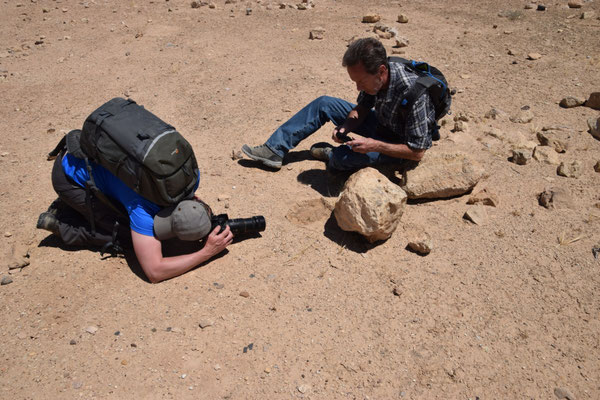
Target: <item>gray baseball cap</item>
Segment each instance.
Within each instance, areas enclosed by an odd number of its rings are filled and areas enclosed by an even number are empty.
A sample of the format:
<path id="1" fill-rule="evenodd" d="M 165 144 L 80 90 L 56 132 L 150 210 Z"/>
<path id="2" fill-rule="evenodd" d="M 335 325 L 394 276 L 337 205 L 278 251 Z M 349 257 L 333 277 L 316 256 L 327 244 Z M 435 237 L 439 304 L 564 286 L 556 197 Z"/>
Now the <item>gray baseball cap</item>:
<path id="1" fill-rule="evenodd" d="M 175 206 L 166 208 L 157 213 L 154 219 L 154 232 L 157 239 L 162 240 L 170 239 L 175 237 L 181 240 L 190 241 L 200 240 L 210 233 L 211 225 L 211 218 L 207 209 L 203 203 L 195 200 L 184 200 Z"/>

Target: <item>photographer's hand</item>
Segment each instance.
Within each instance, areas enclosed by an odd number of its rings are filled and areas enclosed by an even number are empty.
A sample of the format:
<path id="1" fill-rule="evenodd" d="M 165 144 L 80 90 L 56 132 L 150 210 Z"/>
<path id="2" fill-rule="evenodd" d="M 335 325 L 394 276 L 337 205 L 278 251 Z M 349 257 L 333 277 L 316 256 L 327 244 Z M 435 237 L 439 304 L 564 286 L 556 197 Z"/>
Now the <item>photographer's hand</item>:
<path id="1" fill-rule="evenodd" d="M 225 249 L 231 243 L 233 239 L 233 235 L 228 225 L 219 233 L 222 227 L 218 226 L 208 235 L 204 248 L 205 250 L 211 257 L 219 253 Z"/>

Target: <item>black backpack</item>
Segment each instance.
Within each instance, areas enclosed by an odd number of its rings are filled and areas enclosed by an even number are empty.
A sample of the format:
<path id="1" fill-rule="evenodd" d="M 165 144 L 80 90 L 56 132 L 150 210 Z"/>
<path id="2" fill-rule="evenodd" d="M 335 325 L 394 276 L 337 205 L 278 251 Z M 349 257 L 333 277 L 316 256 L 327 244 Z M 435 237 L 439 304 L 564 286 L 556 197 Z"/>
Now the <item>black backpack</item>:
<path id="1" fill-rule="evenodd" d="M 88 159 L 104 167 L 143 197 L 161 206 L 173 205 L 192 196 L 198 177 L 198 165 L 191 146 L 175 128 L 163 121 L 131 99 L 114 98 L 95 110 L 85 121 L 81 131 L 73 131 L 67 134 L 66 142 L 70 153 L 77 157 Z M 78 141 L 80 146 L 80 152 L 77 148 Z"/>
<path id="2" fill-rule="evenodd" d="M 429 93 L 435 109 L 435 119 L 437 121 L 449 113 L 451 102 L 451 91 L 449 90 L 447 81 L 443 74 L 436 68 L 424 62 L 420 62 L 409 60 L 399 57 L 389 57 L 388 61 L 402 64 L 409 70 L 418 75 L 418 77 L 406 96 L 399 105 L 400 109 L 400 115 L 405 116 L 409 113 L 416 100 L 426 91 Z"/>

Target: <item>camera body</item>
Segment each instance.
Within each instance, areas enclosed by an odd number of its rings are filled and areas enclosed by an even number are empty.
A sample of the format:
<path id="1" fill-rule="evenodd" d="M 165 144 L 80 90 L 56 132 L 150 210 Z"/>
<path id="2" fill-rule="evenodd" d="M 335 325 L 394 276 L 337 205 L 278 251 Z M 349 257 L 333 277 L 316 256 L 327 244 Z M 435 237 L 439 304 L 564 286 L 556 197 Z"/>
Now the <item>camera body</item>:
<path id="1" fill-rule="evenodd" d="M 220 232 L 228 225 L 233 235 L 247 234 L 251 234 L 264 231 L 266 227 L 266 222 L 264 216 L 255 216 L 248 218 L 229 219 L 228 214 L 220 214 L 211 216 L 211 231 L 215 229 L 215 227 L 219 226 L 221 227 Z"/>

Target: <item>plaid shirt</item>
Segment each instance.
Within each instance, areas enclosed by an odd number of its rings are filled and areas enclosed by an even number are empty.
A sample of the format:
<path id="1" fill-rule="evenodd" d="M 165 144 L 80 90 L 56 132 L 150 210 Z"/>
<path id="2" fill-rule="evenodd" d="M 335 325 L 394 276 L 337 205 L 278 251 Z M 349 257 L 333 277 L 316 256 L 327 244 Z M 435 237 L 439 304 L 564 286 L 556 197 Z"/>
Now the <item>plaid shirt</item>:
<path id="1" fill-rule="evenodd" d="M 378 124 L 386 130 L 393 133 L 391 139 L 395 142 L 405 144 L 414 149 L 429 149 L 432 145 L 432 131 L 438 127 L 435 120 L 435 110 L 429 95 L 423 95 L 416 100 L 405 122 L 399 114 L 399 103 L 403 100 L 409 89 L 417 79 L 417 75 L 407 70 L 401 63 L 389 62 L 389 85 L 387 90 L 383 90 L 374 95 L 370 95 L 361 90 L 356 103 L 369 109 L 375 107 Z"/>

